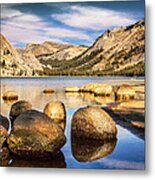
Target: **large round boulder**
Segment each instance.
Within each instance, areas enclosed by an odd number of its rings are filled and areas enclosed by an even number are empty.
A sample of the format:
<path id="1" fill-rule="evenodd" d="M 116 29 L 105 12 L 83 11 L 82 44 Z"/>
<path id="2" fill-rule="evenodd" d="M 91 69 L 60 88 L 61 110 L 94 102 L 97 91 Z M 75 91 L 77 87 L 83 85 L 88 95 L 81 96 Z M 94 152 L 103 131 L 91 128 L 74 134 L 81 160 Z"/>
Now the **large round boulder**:
<path id="1" fill-rule="evenodd" d="M 7 140 L 8 146 L 12 153 L 13 153 L 24 158 L 50 158 L 52 155 L 57 153 L 65 143 L 66 139 L 64 134 L 61 128 L 55 123 L 46 115 L 45 114 L 35 110 L 28 110 L 19 115 L 15 120 L 13 126 L 13 128 L 10 135 Z"/>
<path id="2" fill-rule="evenodd" d="M 134 87 L 131 86 L 133 85 L 123 84 L 125 85 L 121 85 L 118 87 L 117 88 L 115 93 L 117 101 L 118 100 L 125 100 L 134 99 L 135 97 L 135 92 L 136 94 Z"/>
<path id="3" fill-rule="evenodd" d="M 81 108 L 75 112 L 72 119 L 71 132 L 73 137 L 75 137 L 85 139 L 94 139 L 99 140 L 110 139 L 114 139 L 116 138 L 117 130 L 116 125 L 112 118 L 103 110 L 97 107 L 84 107 L 86 108 Z"/>
<path id="4" fill-rule="evenodd" d="M 66 114 L 65 105 L 60 101 L 49 101 L 51 102 L 47 103 L 44 109 L 44 113 L 48 116 L 63 129 L 65 129 L 66 121 Z"/>
<path id="5" fill-rule="evenodd" d="M 5 117 L 0 114 L 0 125 L 4 127 L 8 132 L 9 129 L 9 120 Z"/>
<path id="6" fill-rule="evenodd" d="M 6 100 L 18 100 L 18 94 L 14 91 L 8 91 L 3 94 L 3 99 Z"/>
<path id="7" fill-rule="evenodd" d="M 10 114 L 10 118 L 12 122 L 12 124 L 14 120 L 23 112 L 27 110 L 33 109 L 32 108 L 32 104 L 29 102 L 24 100 L 20 100 L 22 101 L 19 101 L 15 103 L 11 106 Z"/>

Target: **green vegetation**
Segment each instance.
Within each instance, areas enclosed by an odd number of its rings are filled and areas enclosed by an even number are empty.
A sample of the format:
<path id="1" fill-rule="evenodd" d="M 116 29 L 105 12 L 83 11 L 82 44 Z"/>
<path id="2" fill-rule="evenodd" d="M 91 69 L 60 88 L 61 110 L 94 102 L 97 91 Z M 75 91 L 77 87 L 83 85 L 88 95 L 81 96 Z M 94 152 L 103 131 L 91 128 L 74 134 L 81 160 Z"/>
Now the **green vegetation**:
<path id="1" fill-rule="evenodd" d="M 119 75 L 126 76 L 144 76 L 145 74 L 145 66 L 144 62 L 141 62 L 137 64 L 138 65 L 127 67 L 129 68 L 123 68 L 125 69 L 116 72 L 112 69 L 102 70 L 93 71 L 88 69 L 89 70 L 82 71 L 81 69 L 79 70 L 69 70 L 71 69 L 63 70 L 51 70 L 47 68 L 44 68 L 44 71 L 37 71 L 37 73 L 41 76 L 72 76 L 101 76 L 110 75 L 121 76 Z"/>

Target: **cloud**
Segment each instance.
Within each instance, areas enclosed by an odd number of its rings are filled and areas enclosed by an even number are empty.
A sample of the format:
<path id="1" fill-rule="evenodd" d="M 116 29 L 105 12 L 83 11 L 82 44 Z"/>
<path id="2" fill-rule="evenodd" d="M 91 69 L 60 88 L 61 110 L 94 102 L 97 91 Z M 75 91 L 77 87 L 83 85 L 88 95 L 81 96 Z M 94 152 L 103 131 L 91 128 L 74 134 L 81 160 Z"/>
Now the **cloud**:
<path id="1" fill-rule="evenodd" d="M 11 26 L 7 24 L 3 24 L 5 25 L 2 25 L 2 32 L 11 43 L 15 45 L 21 43 L 19 44 L 36 43 L 41 43 L 48 40 L 48 41 L 52 41 L 60 43 L 65 43 L 62 40 L 58 39 L 53 37 L 53 38 L 46 35 L 43 35 L 43 33 L 41 33 L 35 30 L 31 29 L 27 30 L 27 28 L 21 28 L 17 26 Z"/>
<path id="2" fill-rule="evenodd" d="M 11 18 L 22 15 L 22 13 L 18 10 L 9 8 L 8 5 L 1 5 L 1 11 L 2 9 L 1 16 L 2 20 L 4 18 Z"/>
<path id="3" fill-rule="evenodd" d="M 121 12 L 107 9 L 102 8 L 98 8 L 89 6 L 85 7 L 79 6 L 71 6 L 71 7 L 68 12 L 69 13 L 56 14 L 52 14 L 51 17 L 69 26 L 85 29 L 100 30 L 111 27 L 126 26 L 126 25 L 133 24 L 135 21 L 135 19 L 129 15 Z"/>
<path id="4" fill-rule="evenodd" d="M 54 27 L 49 27 L 51 28 L 47 28 L 46 31 L 47 35 L 59 37 L 61 37 L 65 38 L 65 37 L 69 38 L 73 38 L 80 39 L 89 40 L 90 38 L 88 35 L 83 33 L 79 31 L 75 31 L 67 29 Z"/>
<path id="5" fill-rule="evenodd" d="M 104 164 L 110 168 L 121 169 L 130 169 L 139 170 L 143 170 L 145 167 L 143 162 L 126 161 L 121 160 L 106 158 L 105 158 L 103 162 L 104 162 Z"/>
<path id="6" fill-rule="evenodd" d="M 41 43 L 48 40 L 48 41 L 52 41 L 60 43 L 65 43 L 66 40 L 69 39 L 89 40 L 89 36 L 83 32 L 69 29 L 52 25 L 52 23 L 47 21 L 43 18 L 35 14 L 27 13 L 21 11 L 16 9 L 13 8 L 15 7 L 9 7 L 4 5 L 2 8 L 1 15 L 2 13 L 1 20 L 1 31 L 11 43 L 16 44 L 25 44 L 30 42 L 37 43 Z"/>

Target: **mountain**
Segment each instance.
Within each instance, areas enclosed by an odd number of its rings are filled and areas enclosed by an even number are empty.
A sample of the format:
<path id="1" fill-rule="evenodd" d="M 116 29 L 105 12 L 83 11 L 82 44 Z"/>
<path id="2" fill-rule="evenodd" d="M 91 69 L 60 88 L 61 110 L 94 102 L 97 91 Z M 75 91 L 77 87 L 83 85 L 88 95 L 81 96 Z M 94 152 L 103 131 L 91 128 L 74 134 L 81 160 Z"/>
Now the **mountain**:
<path id="1" fill-rule="evenodd" d="M 41 71 L 43 70 L 42 65 L 35 57 L 36 56 L 25 54 L 24 56 L 19 53 L 9 42 L 1 33 L 0 35 L 0 62 L 1 76 L 28 76 L 37 75 L 37 71 Z"/>
<path id="2" fill-rule="evenodd" d="M 67 60 L 71 59 L 76 56 L 80 55 L 81 53 L 87 49 L 87 48 L 88 47 L 79 45 L 65 44 L 61 44 L 53 42 L 47 41 L 43 42 L 45 43 L 39 44 L 27 44 L 25 48 L 24 49 L 23 48 L 24 52 L 33 54 L 33 55 L 39 59 L 47 61 L 50 60 Z"/>
<path id="3" fill-rule="evenodd" d="M 63 64 L 59 64 L 59 68 L 57 65 L 55 68 L 55 72 L 53 71 L 55 74 L 56 71 L 64 74 L 79 75 L 144 75 L 144 54 L 145 48 L 144 44 L 145 34 L 145 23 L 143 18 L 142 20 L 130 26 L 121 28 L 116 28 L 109 30 L 105 32 L 84 52 L 77 57 L 73 58 L 72 60 L 68 61 Z"/>
<path id="4" fill-rule="evenodd" d="M 1 56 L 2 76 L 9 75 L 13 76 L 22 75 L 26 76 L 39 75 L 94 75 L 100 76 L 101 75 L 145 75 L 145 65 L 144 56 L 145 47 L 144 43 L 145 37 L 145 23 L 144 18 L 138 22 L 134 24 L 127 27 L 114 28 L 105 32 L 89 47 L 79 45 L 65 44 L 61 44 L 53 42 L 47 41 L 41 44 L 35 44 L 31 43 L 27 44 L 24 48 L 13 48 L 6 38 L 1 34 L 1 41 L 0 45 L 1 49 Z"/>

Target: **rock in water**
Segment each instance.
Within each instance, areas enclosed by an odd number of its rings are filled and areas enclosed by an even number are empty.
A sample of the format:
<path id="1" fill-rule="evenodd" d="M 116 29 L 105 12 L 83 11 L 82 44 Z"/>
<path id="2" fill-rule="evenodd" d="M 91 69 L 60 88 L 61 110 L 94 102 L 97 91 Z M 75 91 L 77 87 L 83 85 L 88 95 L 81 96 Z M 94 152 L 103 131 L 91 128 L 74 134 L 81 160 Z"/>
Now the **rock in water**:
<path id="1" fill-rule="evenodd" d="M 45 106 L 44 111 L 44 113 L 48 116 L 56 123 L 62 127 L 62 129 L 65 129 L 66 121 L 66 113 L 65 106 L 62 102 L 58 101 L 51 101 Z"/>
<path id="2" fill-rule="evenodd" d="M 94 89 L 95 88 L 99 85 L 98 84 L 92 83 L 88 83 L 86 84 L 81 86 L 80 91 L 83 92 L 88 92 L 92 93 Z"/>
<path id="3" fill-rule="evenodd" d="M 6 100 L 18 100 L 18 96 L 16 92 L 14 91 L 8 91 L 3 94 L 3 99 Z"/>
<path id="4" fill-rule="evenodd" d="M 71 132 L 73 137 L 81 138 L 86 139 L 94 139 L 99 140 L 110 139 L 114 139 L 116 138 L 117 130 L 116 125 L 112 118 L 103 110 L 97 107 L 84 107 L 86 108 L 81 108 L 77 111 L 74 114 L 72 120 Z"/>
<path id="5" fill-rule="evenodd" d="M 43 90 L 43 93 L 48 94 L 54 93 L 55 91 L 55 90 L 51 88 L 47 88 Z"/>
<path id="6" fill-rule="evenodd" d="M 134 99 L 135 95 L 135 90 L 131 85 L 125 84 L 123 85 L 122 85 L 119 87 L 117 89 L 115 93 L 116 95 L 116 99 L 119 100 L 125 100 Z"/>
<path id="7" fill-rule="evenodd" d="M 27 110 L 31 110 L 32 108 L 32 104 L 29 102 L 24 100 L 20 100 L 22 101 L 19 101 L 15 103 L 11 106 L 10 114 L 10 118 L 12 122 L 14 121 L 16 117 L 17 117 L 23 112 Z"/>
<path id="8" fill-rule="evenodd" d="M 46 115 L 45 114 L 35 110 L 29 110 L 24 112 L 16 118 L 13 125 L 13 129 L 10 135 L 7 140 L 8 146 L 12 153 L 13 153 L 24 158 L 48 158 L 57 153 L 64 144 L 65 144 L 66 140 L 65 136 L 61 128 L 55 123 Z"/>
<path id="9" fill-rule="evenodd" d="M 80 88 L 79 90 L 79 87 L 75 86 L 68 86 L 67 88 L 66 86 L 65 92 L 79 92 Z"/>
<path id="10" fill-rule="evenodd" d="M 101 95 L 108 96 L 112 95 L 113 91 L 113 87 L 111 85 L 105 84 L 100 84 L 96 87 L 95 87 L 93 91 L 95 95 Z"/>
<path id="11" fill-rule="evenodd" d="M 0 116 L 0 125 L 4 127 L 8 132 L 9 129 L 9 122 L 7 118 L 1 115 Z"/>

